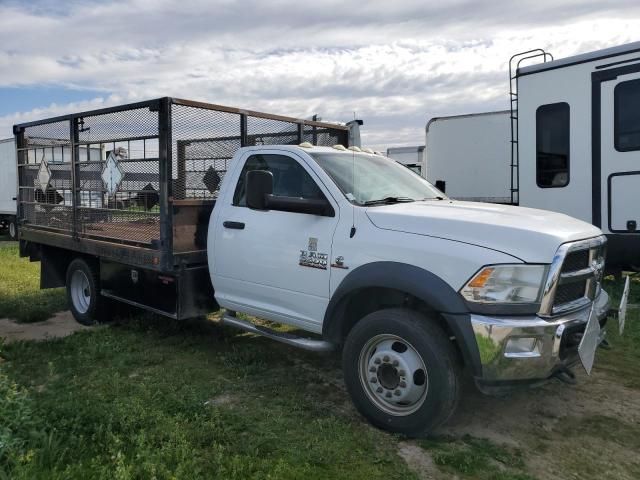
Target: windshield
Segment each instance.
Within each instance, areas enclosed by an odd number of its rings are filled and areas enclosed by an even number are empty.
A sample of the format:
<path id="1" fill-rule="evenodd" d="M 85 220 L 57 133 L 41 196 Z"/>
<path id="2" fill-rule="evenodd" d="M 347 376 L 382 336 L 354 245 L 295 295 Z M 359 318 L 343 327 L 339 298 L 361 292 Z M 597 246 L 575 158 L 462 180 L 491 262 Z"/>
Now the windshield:
<path id="1" fill-rule="evenodd" d="M 350 201 L 360 205 L 369 205 L 395 203 L 423 200 L 443 199 L 444 195 L 423 178 L 409 169 L 388 158 L 376 155 L 354 153 L 350 154 L 327 152 L 310 152 L 310 154 L 327 173 Z"/>

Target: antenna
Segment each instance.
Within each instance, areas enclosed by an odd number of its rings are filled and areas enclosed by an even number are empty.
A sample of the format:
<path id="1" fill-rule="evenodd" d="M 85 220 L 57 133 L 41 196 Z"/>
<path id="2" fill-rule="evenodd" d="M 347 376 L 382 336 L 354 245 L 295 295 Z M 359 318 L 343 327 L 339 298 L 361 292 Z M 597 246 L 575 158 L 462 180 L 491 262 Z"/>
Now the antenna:
<path id="1" fill-rule="evenodd" d="M 353 190 L 355 193 L 356 189 L 355 180 L 356 180 L 355 175 L 355 151 L 356 150 L 352 149 L 352 182 Z M 350 238 L 353 238 L 356 232 L 355 221 L 355 205 L 352 205 L 352 226 L 350 232 Z M 354 110 L 353 114 L 354 122 L 356 119 L 356 113 Z"/>

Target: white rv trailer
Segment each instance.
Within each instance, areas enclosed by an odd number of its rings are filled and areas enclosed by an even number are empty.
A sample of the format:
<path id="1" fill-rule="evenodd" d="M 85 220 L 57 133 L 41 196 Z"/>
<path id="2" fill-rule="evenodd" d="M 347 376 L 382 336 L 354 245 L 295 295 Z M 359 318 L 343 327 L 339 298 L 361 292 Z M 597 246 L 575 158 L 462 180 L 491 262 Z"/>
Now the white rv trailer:
<path id="1" fill-rule="evenodd" d="M 499 111 L 473 114 L 431 118 L 426 127 L 426 163 L 428 167 L 426 178 L 449 196 L 458 200 L 500 203 L 511 203 L 510 184 L 510 156 L 509 111 Z"/>
<path id="2" fill-rule="evenodd" d="M 406 166 L 415 172 L 424 176 L 425 168 L 425 162 L 424 157 L 425 145 L 420 146 L 398 147 L 391 147 L 387 149 L 387 157 L 388 157 Z"/>
<path id="3" fill-rule="evenodd" d="M 17 179 L 16 166 L 16 152 L 14 138 L 4 140 L 0 140 L 0 228 L 7 231 L 12 239 L 17 239 L 16 214 Z"/>
<path id="4" fill-rule="evenodd" d="M 503 164 L 508 160 L 506 185 L 511 192 L 511 203 L 560 212 L 592 223 L 602 229 L 608 237 L 609 266 L 640 266 L 640 104 L 640 42 L 629 44 L 557 60 L 542 50 L 528 52 L 512 57 L 511 112 L 500 114 L 512 122 L 503 129 L 486 129 L 485 133 L 501 146 L 507 138 L 512 146 L 512 152 L 496 162 Z M 430 179 L 444 181 L 453 197 L 473 196 L 468 193 L 451 191 L 448 186 L 457 184 L 456 177 L 436 178 L 432 172 L 438 171 L 438 165 L 456 158 L 443 146 L 431 155 L 430 142 L 439 142 L 432 127 L 427 134 L 427 166 Z M 466 176 L 465 169 L 479 158 L 487 158 L 479 151 L 461 161 L 459 169 L 446 171 L 450 175 Z M 492 164 L 472 180 L 477 183 L 490 183 L 495 175 L 505 176 Z M 465 135 L 449 139 L 450 152 L 473 150 L 465 145 Z M 538 57 L 542 63 L 525 66 L 520 65 Z"/>

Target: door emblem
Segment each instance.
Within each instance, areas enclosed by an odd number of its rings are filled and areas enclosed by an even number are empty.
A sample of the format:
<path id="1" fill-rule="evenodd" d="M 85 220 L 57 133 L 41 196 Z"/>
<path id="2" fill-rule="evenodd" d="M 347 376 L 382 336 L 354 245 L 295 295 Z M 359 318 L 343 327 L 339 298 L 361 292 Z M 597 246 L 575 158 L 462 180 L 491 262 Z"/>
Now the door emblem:
<path id="1" fill-rule="evenodd" d="M 327 270 L 328 262 L 328 254 L 318 253 L 317 250 L 318 238 L 310 237 L 308 241 L 308 250 L 300 250 L 299 265 L 301 266 Z"/>
<path id="2" fill-rule="evenodd" d="M 344 257 L 342 256 L 337 256 L 334 261 L 331 265 L 332 268 L 348 269 L 349 267 L 344 265 Z"/>
<path id="3" fill-rule="evenodd" d="M 312 252 L 316 252 L 317 251 L 317 247 L 318 239 L 313 237 L 310 237 L 308 243 L 308 251 Z"/>

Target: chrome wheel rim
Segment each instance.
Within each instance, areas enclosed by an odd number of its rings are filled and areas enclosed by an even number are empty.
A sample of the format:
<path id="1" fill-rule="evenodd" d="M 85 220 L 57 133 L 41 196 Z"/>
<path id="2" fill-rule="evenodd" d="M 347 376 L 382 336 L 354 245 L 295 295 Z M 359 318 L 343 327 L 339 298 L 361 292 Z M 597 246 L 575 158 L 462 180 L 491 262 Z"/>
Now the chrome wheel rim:
<path id="1" fill-rule="evenodd" d="M 405 416 L 416 412 L 422 405 L 427 397 L 428 387 L 428 378 L 426 366 L 421 356 L 411 344 L 399 336 L 388 334 L 382 334 L 373 337 L 364 345 L 359 356 L 358 369 L 360 381 L 366 394 L 371 402 L 384 412 L 396 416 Z"/>
<path id="2" fill-rule="evenodd" d="M 77 270 L 72 274 L 70 288 L 71 299 L 74 307 L 79 313 L 83 314 L 88 311 L 91 300 L 90 284 L 87 276 L 82 270 Z"/>

